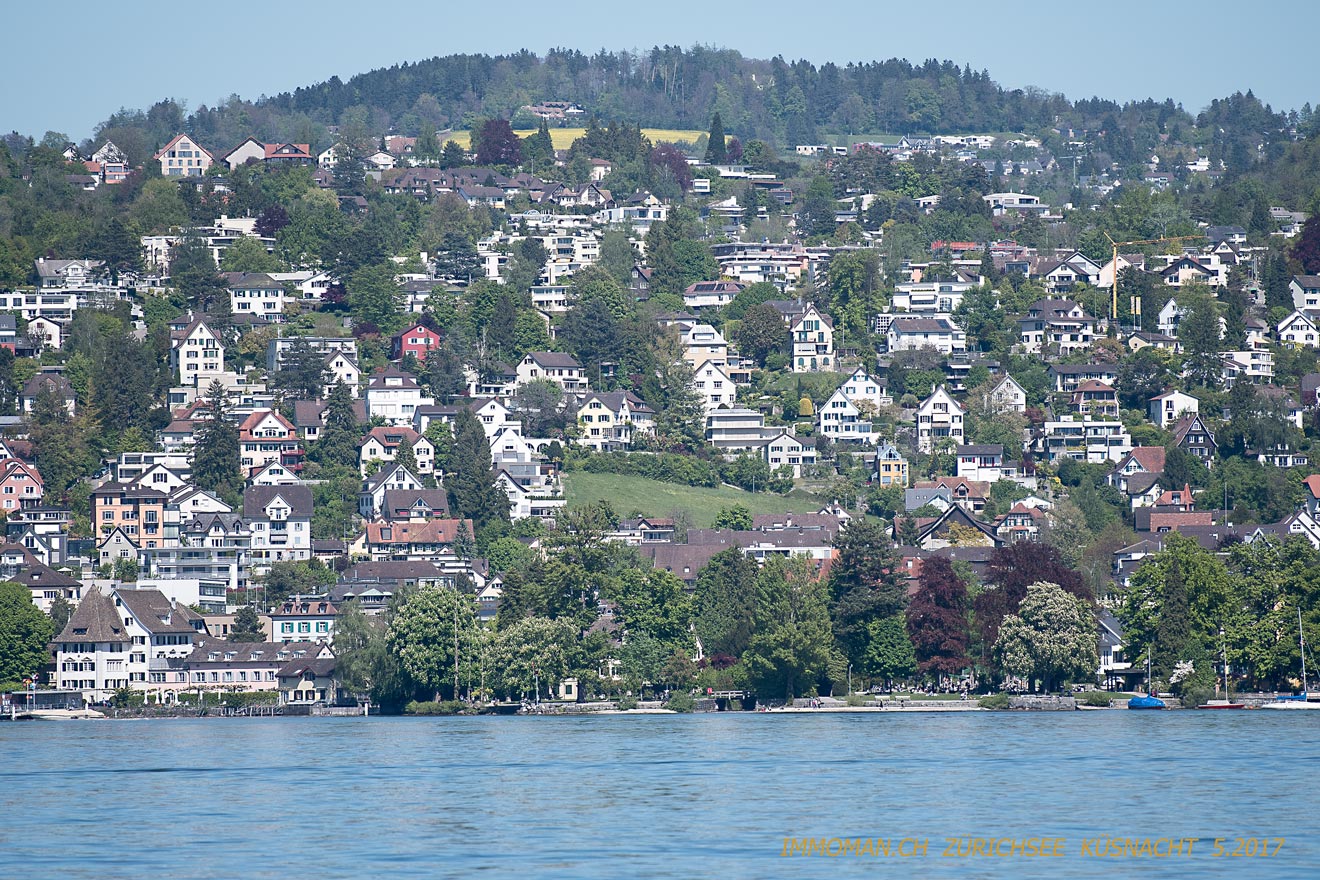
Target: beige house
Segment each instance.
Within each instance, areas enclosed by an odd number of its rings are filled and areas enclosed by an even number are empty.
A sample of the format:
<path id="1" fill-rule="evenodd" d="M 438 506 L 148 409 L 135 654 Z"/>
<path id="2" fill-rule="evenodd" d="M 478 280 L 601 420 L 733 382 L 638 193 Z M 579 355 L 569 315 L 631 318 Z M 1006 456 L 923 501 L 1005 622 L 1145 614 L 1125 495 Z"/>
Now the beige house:
<path id="1" fill-rule="evenodd" d="M 176 136 L 152 157 L 160 163 L 160 172 L 163 177 L 202 177 L 214 161 L 211 154 L 184 133 Z"/>

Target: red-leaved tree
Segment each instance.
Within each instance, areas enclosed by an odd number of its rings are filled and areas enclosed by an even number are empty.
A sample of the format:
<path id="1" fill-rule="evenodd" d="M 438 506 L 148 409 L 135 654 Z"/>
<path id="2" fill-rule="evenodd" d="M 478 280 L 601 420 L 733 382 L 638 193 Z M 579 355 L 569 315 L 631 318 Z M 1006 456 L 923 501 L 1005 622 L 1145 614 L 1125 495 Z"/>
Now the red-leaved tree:
<path id="1" fill-rule="evenodd" d="M 956 674 L 972 664 L 967 652 L 969 643 L 968 598 L 966 587 L 946 557 L 932 557 L 923 561 L 917 591 L 911 598 L 906 611 L 906 626 L 918 663 L 918 671 L 924 674 Z"/>

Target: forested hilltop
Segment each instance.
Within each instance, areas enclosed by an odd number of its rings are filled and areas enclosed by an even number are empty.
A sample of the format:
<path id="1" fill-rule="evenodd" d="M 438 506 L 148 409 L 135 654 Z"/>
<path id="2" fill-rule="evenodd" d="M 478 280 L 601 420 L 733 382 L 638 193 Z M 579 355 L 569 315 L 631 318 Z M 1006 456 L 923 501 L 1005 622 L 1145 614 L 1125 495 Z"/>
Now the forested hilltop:
<path id="1" fill-rule="evenodd" d="M 218 107 L 199 106 L 192 113 L 170 100 L 144 111 L 121 109 L 96 129 L 96 141 L 113 140 L 135 165 L 181 130 L 210 144 L 236 144 L 256 130 L 270 139 L 328 147 L 333 139 L 327 127 L 357 122 L 371 130 L 414 136 L 427 128 L 466 130 L 488 117 L 512 118 L 515 128 L 533 128 L 537 120 L 523 109 L 544 101 L 569 102 L 583 109 L 585 117 L 673 129 L 704 129 L 717 110 L 729 132 L 782 147 L 861 135 L 1057 131 L 1066 143 L 1070 133 L 1092 132 L 1109 160 L 1121 163 L 1144 161 L 1161 141 L 1195 144 L 1232 171 L 1274 154 L 1296 133 L 1308 133 L 1313 125 L 1310 104 L 1293 113 L 1276 112 L 1247 92 L 1215 101 L 1196 116 L 1170 99 L 1120 103 L 1100 98 L 1073 101 L 1041 89 L 1004 89 L 986 71 L 932 59 L 918 65 L 902 59 L 845 64 L 752 59 L 730 49 L 664 46 L 643 53 L 552 50 L 542 57 L 526 50 L 510 55 L 452 55 L 397 65 L 256 100 L 233 96 Z M 1088 156 L 1080 171 L 1104 168 L 1104 158 Z"/>

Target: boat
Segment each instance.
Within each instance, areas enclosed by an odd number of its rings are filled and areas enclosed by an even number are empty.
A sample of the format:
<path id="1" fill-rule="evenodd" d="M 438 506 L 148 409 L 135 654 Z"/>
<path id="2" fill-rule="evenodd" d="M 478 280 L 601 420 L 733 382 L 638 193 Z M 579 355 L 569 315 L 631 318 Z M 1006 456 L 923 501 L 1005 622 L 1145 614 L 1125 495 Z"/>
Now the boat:
<path id="1" fill-rule="evenodd" d="M 1218 680 L 1216 684 L 1216 698 L 1209 701 L 1195 708 L 1210 710 L 1238 710 L 1247 708 L 1245 703 L 1235 703 L 1228 699 L 1229 688 L 1228 669 L 1226 650 L 1226 641 L 1224 641 L 1222 651 L 1224 693 L 1226 698 L 1218 699 Z M 1222 627 L 1220 633 L 1222 640 L 1225 636 Z"/>
<path id="2" fill-rule="evenodd" d="M 1139 694 L 1131 698 L 1128 702 L 1128 710 L 1161 710 L 1167 708 L 1165 702 L 1151 694 L 1150 681 L 1150 659 L 1148 650 L 1147 663 L 1147 678 L 1146 682 L 1147 694 Z"/>
<path id="3" fill-rule="evenodd" d="M 1296 695 L 1278 695 L 1274 701 L 1263 704 L 1260 708 L 1276 710 L 1320 710 L 1320 702 L 1310 702 L 1307 687 L 1305 657 L 1305 645 L 1300 606 L 1298 609 L 1299 645 L 1301 656 L 1301 693 Z"/>

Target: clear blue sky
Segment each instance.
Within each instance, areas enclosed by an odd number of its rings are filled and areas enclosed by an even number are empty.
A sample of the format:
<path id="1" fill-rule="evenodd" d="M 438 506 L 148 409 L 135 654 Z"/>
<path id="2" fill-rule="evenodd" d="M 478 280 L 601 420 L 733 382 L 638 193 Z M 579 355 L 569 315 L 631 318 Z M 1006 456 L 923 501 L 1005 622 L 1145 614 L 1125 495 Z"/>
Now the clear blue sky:
<path id="1" fill-rule="evenodd" d="M 1107 2 L 856 2 L 759 2 L 728 4 L 676 0 L 654 3 L 521 2 L 409 4 L 330 0 L 238 7 L 183 5 L 168 17 L 157 4 L 69 1 L 62 3 L 12 3 L 0 13 L 6 47 L 0 54 L 0 131 L 16 130 L 39 137 L 47 130 L 63 131 L 78 141 L 91 135 L 93 126 L 119 107 L 142 108 L 169 96 L 192 108 L 235 94 L 252 98 L 392 64 L 459 52 L 496 53 L 566 47 L 588 52 L 700 43 L 739 50 L 748 57 L 844 62 L 903 57 L 917 62 L 933 56 L 986 70 L 1007 87 L 1039 86 L 1075 98 L 1097 95 L 1118 100 L 1171 97 L 1195 113 L 1213 98 L 1248 89 L 1279 110 L 1320 102 L 1320 76 L 1314 74 L 1310 39 L 1320 28 L 1320 4 L 1310 0 L 1177 4 L 1115 0 Z"/>

